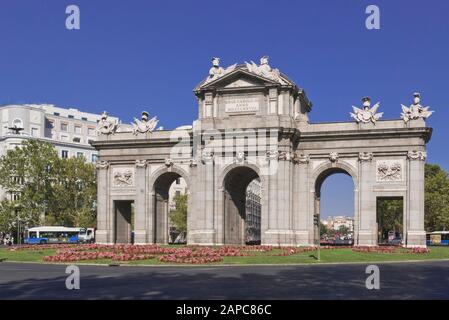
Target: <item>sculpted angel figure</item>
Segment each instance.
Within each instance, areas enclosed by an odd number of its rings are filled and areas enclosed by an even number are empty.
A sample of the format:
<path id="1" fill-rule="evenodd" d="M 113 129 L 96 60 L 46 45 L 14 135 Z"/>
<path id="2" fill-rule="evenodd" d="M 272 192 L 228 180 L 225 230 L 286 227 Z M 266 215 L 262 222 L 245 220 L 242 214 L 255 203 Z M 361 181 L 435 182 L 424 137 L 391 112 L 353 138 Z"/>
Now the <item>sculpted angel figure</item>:
<path id="1" fill-rule="evenodd" d="M 376 103 L 372 108 L 371 105 L 371 101 L 369 97 L 365 97 L 363 98 L 362 99 L 363 105 L 363 109 L 358 108 L 354 106 L 352 107 L 354 112 L 350 113 L 351 117 L 355 119 L 357 123 L 367 123 L 371 122 L 375 124 L 378 120 L 382 117 L 383 113 L 377 113 L 378 108 L 380 107 L 380 102 Z"/>
<path id="2" fill-rule="evenodd" d="M 108 114 L 105 110 L 101 115 L 101 119 L 98 123 L 96 130 L 97 134 L 104 134 L 106 135 L 115 133 L 117 130 L 119 125 L 116 121 L 112 121 L 108 120 Z"/>
<path id="3" fill-rule="evenodd" d="M 429 107 L 423 107 L 420 103 L 420 97 L 421 99 L 420 93 L 416 92 L 414 94 L 414 98 L 413 103 L 410 107 L 406 107 L 406 106 L 401 104 L 402 108 L 401 118 L 403 119 L 405 123 L 406 123 L 411 120 L 415 120 L 420 118 L 427 119 L 435 111 L 431 111 L 430 112 Z"/>
<path id="4" fill-rule="evenodd" d="M 250 63 L 246 62 L 247 69 L 251 72 L 272 80 L 280 82 L 280 71 L 277 69 L 273 69 L 269 64 L 269 57 L 267 56 L 263 56 L 260 60 L 260 65 L 258 66 L 255 62 L 251 61 Z"/>
<path id="5" fill-rule="evenodd" d="M 132 123 L 133 127 L 133 133 L 134 135 L 138 135 L 139 133 L 143 133 L 150 132 L 154 131 L 159 121 L 156 116 L 150 119 L 149 118 L 149 113 L 145 111 L 143 111 L 141 117 L 141 121 L 136 118 L 134 118 L 135 123 Z"/>

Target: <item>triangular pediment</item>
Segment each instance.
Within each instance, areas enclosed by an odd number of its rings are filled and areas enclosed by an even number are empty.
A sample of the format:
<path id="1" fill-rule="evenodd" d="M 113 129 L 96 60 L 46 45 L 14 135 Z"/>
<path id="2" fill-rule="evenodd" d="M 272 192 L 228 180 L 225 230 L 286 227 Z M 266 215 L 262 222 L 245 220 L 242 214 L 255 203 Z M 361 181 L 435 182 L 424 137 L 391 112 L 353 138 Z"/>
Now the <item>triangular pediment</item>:
<path id="1" fill-rule="evenodd" d="M 257 87 L 276 84 L 276 82 L 270 79 L 265 78 L 261 76 L 251 73 L 244 69 L 236 68 L 235 70 L 218 78 L 218 79 L 211 81 L 206 80 L 201 83 L 197 88 L 197 89 L 218 88 L 230 88 L 228 89 L 236 88 L 240 88 Z"/>

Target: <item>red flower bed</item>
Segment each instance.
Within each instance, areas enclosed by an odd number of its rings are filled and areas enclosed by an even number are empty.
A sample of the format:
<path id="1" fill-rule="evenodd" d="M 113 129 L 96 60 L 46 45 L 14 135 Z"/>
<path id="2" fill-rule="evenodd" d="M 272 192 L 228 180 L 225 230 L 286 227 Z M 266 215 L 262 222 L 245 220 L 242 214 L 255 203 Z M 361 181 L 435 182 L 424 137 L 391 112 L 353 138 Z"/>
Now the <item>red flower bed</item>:
<path id="1" fill-rule="evenodd" d="M 65 262 L 80 261 L 93 260 L 108 259 L 120 261 L 129 261 L 150 259 L 154 257 L 147 254 L 130 254 L 126 253 L 118 254 L 113 252 L 101 251 L 72 251 L 70 250 L 66 251 L 62 250 L 53 256 L 48 256 L 44 257 L 44 261 L 51 262 Z"/>
<path id="2" fill-rule="evenodd" d="M 409 248 L 407 249 L 407 253 L 416 254 L 423 254 L 430 253 L 431 251 L 431 250 L 427 248 L 423 248 L 417 247 L 415 248 Z"/>
<path id="3" fill-rule="evenodd" d="M 358 247 L 354 247 L 353 250 L 355 252 L 386 253 L 402 253 L 421 254 L 425 254 L 430 252 L 430 249 L 424 248 L 405 248 L 405 252 L 401 251 L 402 247 L 386 246 L 380 246 L 364 247 L 360 246 Z"/>
<path id="4" fill-rule="evenodd" d="M 358 246 L 351 249 L 355 252 L 377 253 L 395 253 L 397 248 L 398 247 L 386 246 Z"/>
<path id="5" fill-rule="evenodd" d="M 234 257 L 255 255 L 255 252 L 268 253 L 265 255 L 278 256 L 288 256 L 317 250 L 317 246 L 303 247 L 296 247 L 292 246 L 286 247 L 260 246 L 232 246 L 210 247 L 197 246 L 179 247 L 162 247 L 158 245 L 108 245 L 90 244 L 76 245 L 69 244 L 65 245 L 53 245 L 23 246 L 11 250 L 41 250 L 56 249 L 56 254 L 52 256 L 48 256 L 44 257 L 44 261 L 51 262 L 69 262 L 94 260 L 130 261 L 151 259 L 157 256 L 160 262 L 195 264 L 202 264 L 219 262 L 223 261 L 223 257 Z M 354 252 L 381 253 L 389 254 L 394 253 L 402 253 L 423 254 L 431 252 L 426 248 L 406 248 L 387 246 L 321 246 L 320 249 L 325 250 L 334 250 L 351 248 Z M 275 252 L 271 253 L 275 248 Z"/>
<path id="6" fill-rule="evenodd" d="M 219 262 L 223 260 L 223 257 L 214 250 L 208 247 L 194 251 L 190 249 L 180 250 L 173 254 L 164 255 L 159 257 L 159 261 L 163 262 L 176 263 L 202 264 L 206 263 Z"/>

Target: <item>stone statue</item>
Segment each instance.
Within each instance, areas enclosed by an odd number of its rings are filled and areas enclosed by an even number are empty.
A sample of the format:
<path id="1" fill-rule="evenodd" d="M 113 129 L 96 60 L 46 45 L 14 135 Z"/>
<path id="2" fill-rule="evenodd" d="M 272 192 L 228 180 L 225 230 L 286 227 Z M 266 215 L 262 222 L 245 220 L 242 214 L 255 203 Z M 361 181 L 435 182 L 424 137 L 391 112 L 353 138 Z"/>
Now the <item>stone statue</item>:
<path id="1" fill-rule="evenodd" d="M 138 135 L 140 133 L 145 133 L 154 131 L 159 121 L 156 116 L 151 119 L 149 119 L 149 113 L 145 111 L 143 111 L 141 117 L 141 121 L 136 118 L 134 118 L 135 123 L 132 123 L 133 127 L 133 133 L 134 135 Z"/>
<path id="2" fill-rule="evenodd" d="M 117 130 L 119 126 L 119 124 L 115 121 L 109 121 L 108 118 L 108 114 L 105 110 L 101 115 L 101 119 L 98 123 L 97 126 L 96 131 L 98 135 L 103 134 L 107 135 L 112 134 L 114 134 Z"/>
<path id="3" fill-rule="evenodd" d="M 283 83 L 282 79 L 280 75 L 280 71 L 277 69 L 272 69 L 269 64 L 269 57 L 267 56 L 263 56 L 260 60 L 260 64 L 259 66 L 255 63 L 252 60 L 251 63 L 245 62 L 247 68 L 249 72 L 253 73 L 260 76 L 280 83 Z"/>
<path id="4" fill-rule="evenodd" d="M 229 73 L 235 69 L 237 65 L 237 64 L 232 65 L 225 69 L 223 68 L 219 65 L 221 59 L 217 57 L 213 57 L 212 60 L 212 66 L 209 71 L 209 75 L 204 84 L 206 84 L 215 80 Z"/>
<path id="5" fill-rule="evenodd" d="M 406 123 L 411 120 L 415 120 L 421 118 L 425 120 L 435 111 L 428 111 L 429 107 L 425 107 L 420 104 L 420 93 L 416 92 L 415 94 L 414 92 L 414 99 L 413 103 L 409 108 L 404 105 L 401 104 L 402 108 L 401 118 L 403 119 L 405 123 Z"/>
<path id="6" fill-rule="evenodd" d="M 378 120 L 382 117 L 383 113 L 377 113 L 378 107 L 379 109 L 380 103 L 376 103 L 372 108 L 371 105 L 371 101 L 369 97 L 366 97 L 362 98 L 363 105 L 363 109 L 355 107 L 356 106 L 352 106 L 354 113 L 350 113 L 351 117 L 353 117 L 356 121 L 358 123 L 362 122 L 363 123 L 367 123 L 371 122 L 375 124 Z"/>

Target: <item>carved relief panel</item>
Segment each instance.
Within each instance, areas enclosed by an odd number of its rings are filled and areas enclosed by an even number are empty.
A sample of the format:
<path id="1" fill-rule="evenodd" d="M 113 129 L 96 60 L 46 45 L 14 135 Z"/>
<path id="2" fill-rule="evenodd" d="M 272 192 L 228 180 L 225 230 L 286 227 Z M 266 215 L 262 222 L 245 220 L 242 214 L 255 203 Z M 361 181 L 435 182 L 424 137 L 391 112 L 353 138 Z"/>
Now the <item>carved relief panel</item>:
<path id="1" fill-rule="evenodd" d="M 113 187 L 133 187 L 134 185 L 135 176 L 135 172 L 133 167 L 120 167 L 116 168 L 113 168 L 112 172 L 113 178 Z"/>
<path id="2" fill-rule="evenodd" d="M 376 173 L 378 182 L 388 182 L 403 181 L 404 175 L 404 161 L 401 159 L 396 159 L 392 160 L 378 160 L 376 163 Z"/>

